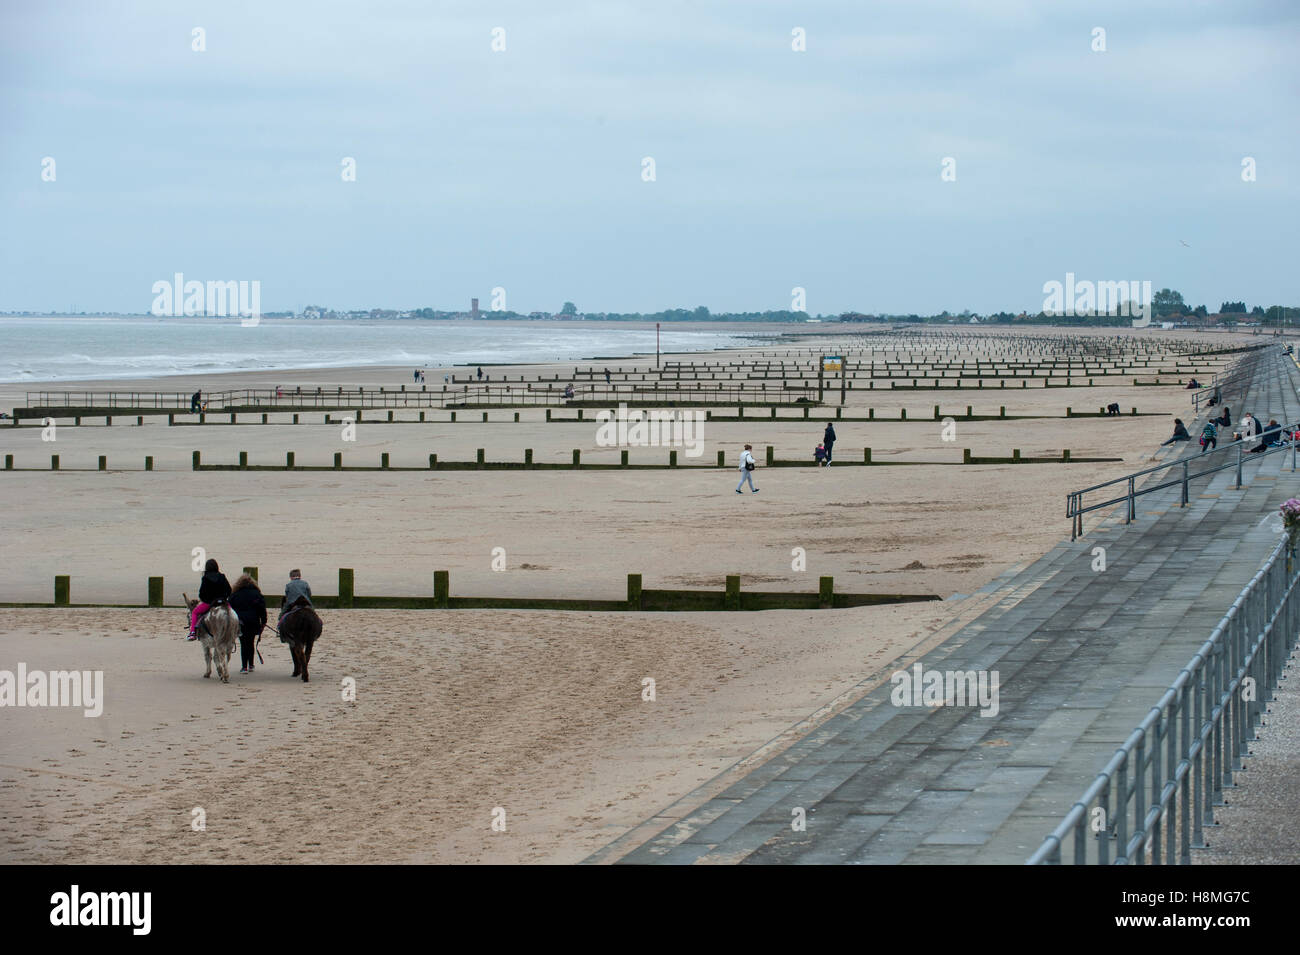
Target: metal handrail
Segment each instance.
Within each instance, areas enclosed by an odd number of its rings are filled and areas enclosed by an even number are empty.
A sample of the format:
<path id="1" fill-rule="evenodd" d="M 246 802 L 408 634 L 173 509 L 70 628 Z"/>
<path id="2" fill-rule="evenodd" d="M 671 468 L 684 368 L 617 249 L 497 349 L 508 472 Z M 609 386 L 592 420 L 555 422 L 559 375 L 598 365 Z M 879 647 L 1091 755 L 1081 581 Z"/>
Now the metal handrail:
<path id="1" fill-rule="evenodd" d="M 1300 463 L 1300 441 L 1293 437 L 1300 428 L 1300 423 L 1290 423 L 1222 446 L 1201 454 L 1164 463 L 1087 488 L 1071 492 L 1067 496 L 1067 518 L 1071 519 L 1071 541 L 1083 535 L 1083 515 L 1127 501 L 1125 524 L 1131 523 L 1136 517 L 1135 505 L 1137 498 L 1178 485 L 1182 487 L 1180 507 L 1189 505 L 1189 481 L 1232 468 L 1236 468 L 1236 488 L 1243 487 L 1243 467 L 1247 454 L 1263 456 L 1291 450 L 1292 455 L 1291 469 L 1294 473 Z M 1126 485 L 1126 493 L 1083 507 L 1083 495 L 1095 491 L 1122 483 Z M 1233 450 L 1237 450 L 1235 460 L 1196 471 L 1190 471 L 1190 462 Z M 1165 471 L 1180 465 L 1182 472 L 1179 477 L 1140 488 L 1136 487 L 1136 479 L 1157 472 Z M 1282 440 L 1262 451 L 1246 450 L 1246 445 L 1255 445 L 1269 435 L 1282 435 Z"/>
<path id="2" fill-rule="evenodd" d="M 1203 826 L 1213 824 L 1213 806 L 1223 804 L 1223 788 L 1232 784 L 1232 773 L 1242 767 L 1241 762 L 1300 632 L 1300 561 L 1295 560 L 1294 539 L 1282 539 L 1187 665 L 1026 864 L 1061 864 L 1064 841 L 1071 836 L 1073 864 L 1143 864 L 1147 862 L 1190 865 L 1192 847 L 1205 848 Z"/>
<path id="3" fill-rule="evenodd" d="M 1189 504 L 1189 481 L 1232 467 L 1236 468 L 1236 488 L 1243 487 L 1244 446 L 1263 439 L 1264 434 L 1272 435 L 1278 433 L 1284 436 L 1282 440 L 1258 453 L 1261 457 L 1291 448 L 1292 454 L 1291 470 L 1296 473 L 1298 465 L 1296 431 L 1300 428 L 1300 424 L 1289 423 L 1256 435 L 1220 445 L 1208 452 L 1163 463 L 1089 487 L 1067 493 L 1067 517 L 1071 522 L 1071 541 L 1083 535 L 1083 515 L 1126 502 L 1124 523 L 1129 524 L 1136 519 L 1136 498 L 1182 484 L 1180 508 Z M 1235 461 L 1191 472 L 1190 461 L 1228 452 L 1234 449 L 1236 453 Z M 1136 484 L 1137 479 L 1158 472 L 1162 472 L 1180 465 L 1182 469 L 1182 475 L 1174 480 L 1160 482 L 1138 489 Z M 1084 506 L 1083 495 L 1119 484 L 1126 484 L 1126 491 L 1119 496 Z M 1247 358 L 1252 376 L 1258 369 L 1258 360 Z M 1260 355 L 1259 360 L 1265 360 L 1268 356 Z"/>

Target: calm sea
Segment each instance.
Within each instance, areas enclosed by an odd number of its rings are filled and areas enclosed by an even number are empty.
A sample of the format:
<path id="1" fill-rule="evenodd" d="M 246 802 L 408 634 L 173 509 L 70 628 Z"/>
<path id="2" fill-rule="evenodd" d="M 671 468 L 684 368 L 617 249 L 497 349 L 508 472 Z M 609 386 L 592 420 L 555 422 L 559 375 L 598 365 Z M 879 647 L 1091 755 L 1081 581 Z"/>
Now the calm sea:
<path id="1" fill-rule="evenodd" d="M 655 353 L 655 328 L 631 328 L 621 323 L 374 320 L 347 321 L 263 320 L 255 327 L 243 327 L 235 319 L 187 318 L 36 318 L 0 317 L 0 382 L 33 382 L 261 370 L 387 365 L 418 367 L 461 364 L 546 362 Z M 661 330 L 663 352 L 704 351 L 752 342 L 753 334 L 673 327 Z"/>

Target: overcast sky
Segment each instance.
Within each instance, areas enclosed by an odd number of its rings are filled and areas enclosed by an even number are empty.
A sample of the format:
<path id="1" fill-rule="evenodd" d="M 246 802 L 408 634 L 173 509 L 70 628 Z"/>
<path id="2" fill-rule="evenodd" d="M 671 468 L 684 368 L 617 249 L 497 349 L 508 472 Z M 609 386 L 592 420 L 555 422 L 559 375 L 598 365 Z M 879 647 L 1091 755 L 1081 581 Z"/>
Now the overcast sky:
<path id="1" fill-rule="evenodd" d="M 645 311 L 705 305 L 714 311 L 789 309 L 793 287 L 805 288 L 810 313 L 1039 310 L 1047 280 L 1149 280 L 1215 310 L 1223 299 L 1297 305 L 1299 3 L 1187 0 L 887 0 L 832 2 L 367 2 L 4 1 L 0 15 L 0 309 L 148 311 L 158 279 L 260 280 L 264 312 L 305 306 L 464 308 L 502 286 L 511 310 Z M 1243 158 L 1254 158 L 1257 181 L 1242 181 Z M 356 159 L 356 181 L 341 178 L 344 157 Z M 805 30 L 806 52 L 791 49 L 794 28 Z M 941 179 L 945 156 L 955 160 L 955 182 Z M 54 158 L 55 181 L 42 181 L 44 158 Z M 1104 28 L 1105 52 L 1093 52 L 1095 27 Z M 206 50 L 194 52 L 193 29 L 202 27 Z M 653 157 L 655 181 L 643 179 L 643 159 Z M 504 30 L 505 51 L 491 49 L 496 27 Z"/>

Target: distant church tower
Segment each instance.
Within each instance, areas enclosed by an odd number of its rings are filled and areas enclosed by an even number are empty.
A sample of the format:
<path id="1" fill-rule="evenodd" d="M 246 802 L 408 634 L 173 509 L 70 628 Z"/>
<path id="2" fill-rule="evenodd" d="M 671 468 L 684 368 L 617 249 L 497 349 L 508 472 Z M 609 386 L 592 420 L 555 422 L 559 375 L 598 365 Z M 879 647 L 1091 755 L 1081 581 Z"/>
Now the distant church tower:
<path id="1" fill-rule="evenodd" d="M 479 300 L 476 298 L 471 298 L 471 319 L 479 319 Z"/>

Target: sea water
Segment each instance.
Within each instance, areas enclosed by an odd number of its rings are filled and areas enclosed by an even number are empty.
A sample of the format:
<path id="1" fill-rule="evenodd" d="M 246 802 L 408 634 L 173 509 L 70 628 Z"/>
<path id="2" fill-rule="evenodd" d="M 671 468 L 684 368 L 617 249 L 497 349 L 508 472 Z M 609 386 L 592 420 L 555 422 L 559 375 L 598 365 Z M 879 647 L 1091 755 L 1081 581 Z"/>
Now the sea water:
<path id="1" fill-rule="evenodd" d="M 128 378 L 220 372 L 366 366 L 408 366 L 415 368 L 470 364 L 576 361 L 603 356 L 654 355 L 656 329 L 608 322 L 508 322 L 494 321 L 262 319 L 256 326 L 242 326 L 237 319 L 127 317 L 0 317 L 0 382 L 42 382 L 66 380 Z M 660 332 L 662 352 L 703 351 L 752 343 L 754 334 L 673 327 Z"/>

